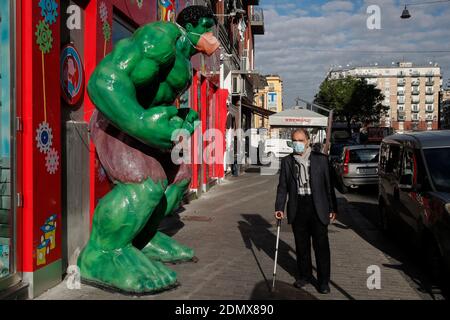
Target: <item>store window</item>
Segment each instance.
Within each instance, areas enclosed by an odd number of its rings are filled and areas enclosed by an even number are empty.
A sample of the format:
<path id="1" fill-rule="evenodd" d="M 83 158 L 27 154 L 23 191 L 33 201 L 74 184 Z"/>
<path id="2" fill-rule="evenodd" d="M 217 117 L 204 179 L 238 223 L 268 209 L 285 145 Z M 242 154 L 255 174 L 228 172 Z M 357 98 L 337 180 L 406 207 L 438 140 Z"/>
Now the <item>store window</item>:
<path id="1" fill-rule="evenodd" d="M 15 235 L 14 228 L 15 216 L 12 195 L 13 186 L 12 181 L 14 164 L 13 149 L 11 144 L 12 138 L 11 120 L 14 110 L 12 107 L 14 101 L 12 94 L 14 79 L 14 75 L 11 71 L 12 34 L 11 29 L 12 24 L 11 17 L 11 9 L 12 3 L 9 1 L 0 1 L 0 39 L 1 43 L 0 48 L 0 291 L 3 287 L 2 282 L 7 281 L 14 274 L 15 268 L 14 251 Z"/>
<path id="2" fill-rule="evenodd" d="M 113 45 L 116 45 L 117 42 L 125 38 L 128 38 L 132 36 L 135 31 L 136 31 L 137 27 L 132 25 L 132 23 L 128 22 L 128 21 L 117 14 L 115 12 L 113 19 L 112 35 Z"/>

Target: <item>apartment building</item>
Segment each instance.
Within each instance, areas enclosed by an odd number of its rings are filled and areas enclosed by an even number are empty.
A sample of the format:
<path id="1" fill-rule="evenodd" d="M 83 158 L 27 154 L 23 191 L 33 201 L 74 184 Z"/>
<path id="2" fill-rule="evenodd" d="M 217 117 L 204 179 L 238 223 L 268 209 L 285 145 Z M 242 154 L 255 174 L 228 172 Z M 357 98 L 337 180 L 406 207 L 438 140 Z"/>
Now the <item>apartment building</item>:
<path id="1" fill-rule="evenodd" d="M 333 69 L 329 72 L 328 79 L 338 79 L 352 76 L 365 79 L 367 83 L 375 85 L 381 90 L 385 97 L 384 104 L 389 107 L 389 111 L 380 121 L 380 126 L 391 127 L 400 132 L 407 131 L 414 131 L 437 130 L 439 126 L 439 94 L 442 84 L 441 68 L 436 64 L 432 64 L 424 66 L 415 65 L 410 62 L 401 62 L 388 66 L 367 66 L 342 69 Z"/>
<path id="2" fill-rule="evenodd" d="M 255 105 L 263 109 L 269 110 L 272 113 L 277 113 L 283 111 L 283 81 L 279 75 L 267 75 L 263 77 L 267 83 L 259 89 L 256 90 L 254 100 Z M 266 117 L 259 115 L 255 115 L 253 123 L 255 128 L 265 128 L 269 129 L 268 117 Z"/>

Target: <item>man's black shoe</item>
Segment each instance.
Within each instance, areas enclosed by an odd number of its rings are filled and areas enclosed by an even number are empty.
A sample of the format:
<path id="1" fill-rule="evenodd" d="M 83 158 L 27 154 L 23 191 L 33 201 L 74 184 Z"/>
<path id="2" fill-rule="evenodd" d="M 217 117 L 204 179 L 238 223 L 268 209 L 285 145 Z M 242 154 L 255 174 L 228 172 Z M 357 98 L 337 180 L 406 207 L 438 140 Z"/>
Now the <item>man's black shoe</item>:
<path id="1" fill-rule="evenodd" d="M 330 288 L 328 284 L 321 284 L 320 286 L 319 284 L 318 292 L 322 294 L 329 294 L 330 292 Z"/>
<path id="2" fill-rule="evenodd" d="M 310 278 L 301 278 L 297 280 L 293 283 L 294 287 L 298 288 L 298 289 L 302 288 L 306 285 L 311 283 L 312 279 Z"/>

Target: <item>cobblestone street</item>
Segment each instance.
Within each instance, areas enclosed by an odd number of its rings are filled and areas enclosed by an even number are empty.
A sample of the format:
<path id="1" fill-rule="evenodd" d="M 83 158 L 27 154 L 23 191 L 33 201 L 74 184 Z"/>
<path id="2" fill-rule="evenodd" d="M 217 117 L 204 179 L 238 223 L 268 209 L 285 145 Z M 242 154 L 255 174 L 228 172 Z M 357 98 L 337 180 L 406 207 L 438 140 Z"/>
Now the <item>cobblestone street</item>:
<path id="1" fill-rule="evenodd" d="M 332 258 L 332 270 L 331 295 L 320 295 L 311 284 L 300 291 L 292 287 L 296 270 L 294 241 L 290 226 L 284 220 L 281 234 L 277 280 L 279 292 L 273 296 L 268 295 L 268 287 L 271 283 L 276 235 L 275 222 L 273 216 L 274 202 L 278 176 L 262 176 L 254 169 L 240 177 L 231 177 L 198 199 L 186 205 L 178 215 L 170 220 L 168 232 L 182 243 L 195 248 L 199 262 L 170 266 L 178 272 L 181 286 L 174 290 L 153 296 L 133 297 L 107 292 L 84 285 L 78 290 L 69 290 L 64 282 L 42 295 L 38 299 L 262 299 L 270 298 L 295 299 L 428 299 L 435 297 L 421 287 L 417 275 L 417 268 L 406 259 L 401 262 L 397 260 L 401 256 L 399 249 L 384 238 L 375 226 L 370 216 L 375 210 L 376 201 L 360 203 L 365 196 L 338 194 L 340 213 L 338 220 L 329 229 Z M 369 276 L 366 269 L 372 265 L 380 266 L 381 272 L 381 290 L 369 290 L 366 283 Z"/>

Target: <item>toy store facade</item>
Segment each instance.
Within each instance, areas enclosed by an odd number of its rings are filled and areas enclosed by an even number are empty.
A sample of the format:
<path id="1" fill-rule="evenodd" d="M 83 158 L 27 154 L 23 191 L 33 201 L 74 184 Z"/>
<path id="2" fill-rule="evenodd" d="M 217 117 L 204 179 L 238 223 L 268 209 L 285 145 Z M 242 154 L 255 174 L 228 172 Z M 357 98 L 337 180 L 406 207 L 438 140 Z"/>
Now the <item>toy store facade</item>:
<path id="1" fill-rule="evenodd" d="M 0 134 L 0 298 L 21 291 L 25 295 L 33 297 L 61 282 L 64 274 L 76 263 L 77 252 L 82 249 L 89 236 L 91 219 L 97 202 L 110 190 L 111 184 L 99 162 L 94 147 L 89 138 L 88 125 L 94 106 L 86 93 L 86 84 L 95 67 L 120 39 L 130 36 L 139 26 L 158 20 L 173 20 L 178 12 L 188 5 L 188 1 L 179 0 L 5 0 L 1 2 L 0 38 L 2 42 L 0 52 L 1 75 Z M 218 56 L 206 57 L 198 54 L 193 60 L 194 73 L 193 84 L 187 93 L 176 102 L 179 107 L 190 107 L 198 111 L 202 122 L 193 139 L 193 167 L 191 190 L 198 193 L 214 181 L 223 177 L 223 165 L 208 165 L 200 161 L 205 144 L 203 135 L 210 127 L 225 131 L 228 91 L 220 88 L 220 60 Z"/>

